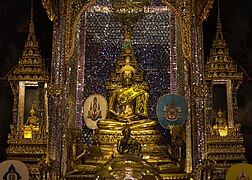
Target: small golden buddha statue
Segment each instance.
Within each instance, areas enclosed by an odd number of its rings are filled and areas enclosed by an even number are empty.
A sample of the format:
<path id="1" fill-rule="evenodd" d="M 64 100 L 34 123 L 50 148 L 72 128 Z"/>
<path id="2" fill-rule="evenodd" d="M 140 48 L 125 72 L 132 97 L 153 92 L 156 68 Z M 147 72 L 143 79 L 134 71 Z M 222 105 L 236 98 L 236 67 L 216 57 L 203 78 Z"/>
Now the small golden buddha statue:
<path id="1" fill-rule="evenodd" d="M 130 128 L 126 127 L 125 128 L 122 132 L 123 137 L 122 139 L 118 141 L 117 147 L 117 151 L 121 154 L 124 155 L 128 155 L 141 156 L 141 144 L 135 139 L 131 137 L 131 132 Z"/>
<path id="2" fill-rule="evenodd" d="M 32 138 L 32 133 L 33 135 L 32 131 L 39 131 L 39 118 L 35 115 L 35 111 L 33 105 L 32 106 L 30 112 L 30 116 L 28 117 L 26 122 L 24 126 L 22 127 L 24 134 L 24 138 Z"/>
<path id="3" fill-rule="evenodd" d="M 27 119 L 27 121 L 25 125 L 25 126 L 29 126 L 38 127 L 39 125 L 39 118 L 35 115 L 35 111 L 33 105 L 32 106 L 30 111 L 30 115 Z"/>
<path id="4" fill-rule="evenodd" d="M 88 156 L 88 146 L 85 144 L 84 144 L 82 149 L 83 151 L 81 154 L 77 156 L 76 147 L 76 145 L 75 142 L 72 146 L 73 156 L 73 158 L 71 162 L 71 167 L 72 165 L 73 170 L 67 173 L 68 175 L 78 173 L 76 174 L 80 173 L 84 173 L 91 170 L 92 171 L 93 171 L 97 170 L 97 167 L 93 165 L 83 164 L 82 165 L 81 159 L 84 158 L 87 154 Z"/>
<path id="5" fill-rule="evenodd" d="M 108 111 L 108 115 L 109 119 L 103 120 L 98 121 L 98 127 L 104 129 L 123 129 L 124 125 L 130 126 L 131 130 L 138 129 L 136 130 L 147 129 L 152 129 L 156 126 L 156 122 L 151 120 L 147 119 L 148 114 L 147 111 L 147 105 L 149 94 L 139 86 L 135 84 L 135 70 L 130 64 L 130 56 L 126 56 L 125 62 L 127 64 L 120 69 L 120 80 L 122 86 L 112 91 L 109 98 Z"/>
<path id="6" fill-rule="evenodd" d="M 214 130 L 218 130 L 217 131 L 220 135 L 221 136 L 226 136 L 228 132 L 227 121 L 223 116 L 222 118 L 223 113 L 220 109 L 219 112 L 218 111 L 217 116 L 215 120 L 215 125 L 213 127 Z"/>

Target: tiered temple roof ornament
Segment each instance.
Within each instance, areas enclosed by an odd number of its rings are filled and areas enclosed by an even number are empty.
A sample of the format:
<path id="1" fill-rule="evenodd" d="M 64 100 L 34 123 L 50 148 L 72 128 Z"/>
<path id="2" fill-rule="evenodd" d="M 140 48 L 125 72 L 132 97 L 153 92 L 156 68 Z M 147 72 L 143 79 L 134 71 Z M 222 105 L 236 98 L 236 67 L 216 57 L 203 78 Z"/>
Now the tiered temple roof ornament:
<path id="1" fill-rule="evenodd" d="M 139 86 L 142 88 L 140 89 L 148 90 L 148 85 L 147 83 L 143 81 L 143 74 L 139 69 L 138 63 L 134 54 L 134 49 L 131 42 L 131 35 L 134 27 L 139 20 L 140 19 L 144 16 L 144 7 L 148 1 L 149 0 L 138 1 L 120 0 L 113 3 L 112 3 L 114 14 L 113 13 L 114 18 L 122 24 L 123 29 L 125 33 L 124 41 L 122 49 L 121 54 L 118 59 L 115 72 L 111 74 L 111 77 L 109 82 L 107 82 L 107 89 L 110 90 L 114 90 L 119 87 L 121 87 L 120 80 L 120 72 L 121 68 L 127 64 L 131 66 L 135 69 L 135 85 Z"/>
<path id="2" fill-rule="evenodd" d="M 119 83 L 121 83 L 120 78 L 120 72 L 121 68 L 125 66 L 127 64 L 131 66 L 135 69 L 135 84 L 139 86 L 146 90 L 148 90 L 148 85 L 147 83 L 143 81 L 143 74 L 140 70 L 138 64 L 138 63 L 134 54 L 134 49 L 131 42 L 130 35 L 130 31 L 129 33 L 126 29 L 125 34 L 125 36 L 123 45 L 120 57 L 118 59 L 115 72 L 111 74 L 111 77 L 109 82 L 107 82 L 107 89 L 109 90 L 113 90 L 117 88 L 123 86 Z"/>
<path id="3" fill-rule="evenodd" d="M 228 46 L 227 48 L 226 43 L 223 37 L 219 8 L 218 10 L 218 15 L 216 31 L 215 39 L 213 40 L 212 47 L 210 50 L 210 56 L 207 60 L 207 62 L 205 66 L 205 80 L 212 80 L 225 79 L 236 80 L 241 81 L 243 78 L 243 74 L 242 72 L 238 72 L 237 68 L 237 64 L 234 61 L 229 55 Z"/>
<path id="4" fill-rule="evenodd" d="M 22 56 L 19 60 L 18 64 L 10 74 L 9 73 L 8 80 L 11 81 L 23 81 L 27 80 L 40 81 L 48 81 L 49 77 L 47 71 L 47 70 L 43 62 L 43 60 L 41 56 L 39 47 L 38 42 L 36 39 L 34 27 L 33 14 L 33 5 L 31 8 L 31 18 L 29 26 L 29 32 L 28 37 L 26 41 L 22 55 Z"/>
<path id="5" fill-rule="evenodd" d="M 224 40 L 221 25 L 219 6 L 218 7 L 218 18 L 217 22 L 216 35 L 210 51 L 210 56 L 207 60 L 205 67 L 205 100 L 206 108 L 205 106 L 206 122 L 206 162 L 210 163 L 213 169 L 212 176 L 213 179 L 225 179 L 226 172 L 231 165 L 238 163 L 244 162 L 246 161 L 244 153 L 245 149 L 243 146 L 243 137 L 240 131 L 241 124 L 239 124 L 238 117 L 237 90 L 243 79 L 243 73 L 238 71 L 237 65 L 229 55 L 228 49 Z"/>
<path id="6" fill-rule="evenodd" d="M 47 133 L 48 125 L 48 116 L 46 87 L 49 79 L 48 73 L 41 56 L 39 46 L 35 36 L 33 17 L 33 0 L 31 0 L 31 18 L 29 26 L 29 33 L 24 48 L 22 56 L 18 63 L 8 75 L 8 80 L 11 86 L 14 95 L 13 112 L 13 117 L 11 125 L 10 124 L 11 131 L 8 136 L 8 147 L 6 151 L 8 158 L 22 161 L 27 165 L 30 175 L 29 179 L 41 178 L 38 163 L 46 157 L 47 151 L 48 131 Z"/>

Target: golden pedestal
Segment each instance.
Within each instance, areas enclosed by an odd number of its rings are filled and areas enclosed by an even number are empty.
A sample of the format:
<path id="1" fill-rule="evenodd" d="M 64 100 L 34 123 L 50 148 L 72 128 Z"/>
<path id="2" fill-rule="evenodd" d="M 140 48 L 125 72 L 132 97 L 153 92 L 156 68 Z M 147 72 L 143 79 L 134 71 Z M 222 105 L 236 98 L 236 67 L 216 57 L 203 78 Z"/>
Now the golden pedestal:
<path id="1" fill-rule="evenodd" d="M 167 147 L 159 145 L 161 138 L 159 132 L 156 130 L 142 130 L 138 131 L 131 131 L 132 136 L 140 142 L 142 146 L 142 158 L 146 160 L 150 163 L 155 167 L 156 167 L 159 172 L 179 172 L 183 171 L 180 167 L 169 158 L 167 154 Z M 119 140 L 123 137 L 121 131 L 115 130 L 108 130 L 98 129 L 93 136 L 94 140 L 97 144 L 97 146 L 92 146 L 87 150 L 91 153 L 85 159 L 86 164 L 95 165 L 100 167 L 109 160 L 114 157 L 118 155 L 117 148 L 117 144 Z"/>
<path id="2" fill-rule="evenodd" d="M 23 129 L 24 138 L 31 139 L 32 139 L 33 131 L 39 131 L 39 127 L 37 125 L 37 127 L 29 125 L 24 125 L 22 129 Z"/>
<path id="3" fill-rule="evenodd" d="M 32 139 L 32 131 L 33 131 L 31 126 L 24 126 L 23 128 L 24 138 L 31 139 Z"/>

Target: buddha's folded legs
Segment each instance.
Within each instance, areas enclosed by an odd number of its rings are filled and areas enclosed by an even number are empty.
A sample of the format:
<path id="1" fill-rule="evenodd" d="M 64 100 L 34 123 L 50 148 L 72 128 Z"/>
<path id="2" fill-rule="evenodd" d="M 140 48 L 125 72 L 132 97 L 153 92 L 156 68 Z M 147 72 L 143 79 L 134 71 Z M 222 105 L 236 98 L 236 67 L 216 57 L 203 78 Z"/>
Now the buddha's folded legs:
<path id="1" fill-rule="evenodd" d="M 116 130 L 120 130 L 124 128 L 126 126 L 130 127 L 133 130 L 148 130 L 155 129 L 157 123 L 156 122 L 156 121 L 151 120 L 147 119 L 135 121 L 131 121 L 125 122 L 118 121 L 111 119 L 107 119 L 105 120 L 100 120 L 98 123 L 98 127 L 101 129 Z"/>

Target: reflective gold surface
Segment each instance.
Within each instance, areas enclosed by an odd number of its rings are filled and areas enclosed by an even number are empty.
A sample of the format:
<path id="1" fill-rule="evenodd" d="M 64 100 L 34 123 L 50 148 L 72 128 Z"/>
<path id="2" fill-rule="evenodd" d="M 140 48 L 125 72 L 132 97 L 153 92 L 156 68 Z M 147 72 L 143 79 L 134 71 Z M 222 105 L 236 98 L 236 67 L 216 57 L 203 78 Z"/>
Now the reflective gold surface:
<path id="1" fill-rule="evenodd" d="M 11 126 L 11 131 L 8 136 L 8 147 L 6 151 L 8 159 L 16 159 L 24 162 L 28 167 L 30 175 L 30 179 L 41 178 L 41 176 L 38 165 L 41 160 L 46 157 L 47 151 L 48 135 L 47 131 L 48 127 L 47 118 L 48 118 L 47 111 L 48 113 L 47 104 L 47 97 L 44 89 L 47 85 L 49 78 L 48 72 L 43 62 L 40 52 L 39 46 L 35 36 L 33 17 L 33 1 L 31 1 L 31 18 L 29 26 L 29 32 L 21 58 L 19 58 L 18 65 L 12 70 L 8 76 L 8 80 L 11 86 L 14 95 L 13 112 L 13 120 Z M 30 87 L 35 95 L 30 97 L 25 97 L 32 94 L 26 93 Z M 37 107 L 36 111 L 34 102 L 36 102 Z M 32 98 L 31 102 L 27 101 Z"/>
<path id="2" fill-rule="evenodd" d="M 222 116 L 223 114 L 220 109 L 218 113 L 217 112 L 217 117 L 215 119 L 215 125 L 213 127 L 214 131 L 217 131 L 218 132 L 220 136 L 227 136 L 228 132 L 227 120 L 223 117 Z"/>
<path id="3" fill-rule="evenodd" d="M 110 160 L 95 174 L 94 178 L 95 180 L 104 179 L 138 179 L 161 180 L 161 178 L 156 169 L 149 163 L 145 160 L 138 157 L 139 156 L 125 155 L 120 155 Z"/>
<path id="4" fill-rule="evenodd" d="M 88 147 L 89 155 L 85 156 L 85 162 L 82 167 L 91 167 L 96 166 L 98 170 L 104 164 L 120 154 L 124 154 L 141 156 L 145 160 L 156 168 L 160 173 L 175 172 L 184 172 L 184 160 L 179 160 L 176 162 L 169 157 L 173 155 L 175 156 L 176 152 L 169 154 L 168 151 L 169 148 L 163 145 L 160 145 L 161 139 L 160 134 L 156 128 L 156 121 L 147 119 L 147 106 L 148 94 L 146 90 L 148 85 L 144 83 L 140 72 L 138 72 L 137 61 L 136 61 L 130 39 L 126 31 L 122 53 L 118 60 L 118 65 L 116 71 L 112 76 L 110 80 L 107 84 L 107 88 L 111 91 L 109 99 L 109 105 L 108 109 L 109 113 L 108 118 L 103 120 L 99 120 L 98 125 L 98 129 L 95 130 L 93 137 L 96 145 Z M 130 133 L 125 133 L 126 129 L 130 129 Z M 138 80 L 139 81 L 135 81 L 135 75 Z M 175 141 L 174 143 L 173 150 L 175 149 Z M 185 158 L 185 156 L 181 156 L 180 158 Z M 125 145 L 124 140 L 127 140 Z"/>
<path id="5" fill-rule="evenodd" d="M 225 173 L 230 166 L 236 163 L 245 162 L 245 150 L 243 146 L 243 137 L 240 131 L 240 125 L 236 116 L 238 105 L 234 101 L 236 98 L 237 93 L 236 92 L 243 78 L 242 72 L 238 71 L 237 65 L 230 55 L 223 36 L 220 18 L 220 13 L 218 9 L 218 17 L 216 29 L 216 35 L 211 48 L 209 57 L 205 66 L 205 92 L 206 102 L 205 113 L 208 114 L 206 124 L 206 162 L 205 173 L 207 168 L 212 167 L 211 172 L 212 179 L 225 179 Z M 215 119 L 214 117 L 209 115 L 213 114 L 213 109 L 219 108 L 221 104 L 214 104 L 213 102 L 214 94 L 218 99 L 221 96 L 213 93 L 213 85 L 223 85 L 226 97 L 221 97 L 222 101 L 224 100 L 226 104 L 227 117 L 223 118 L 223 114 L 220 109 Z"/>
<path id="6" fill-rule="evenodd" d="M 138 66 L 135 57 L 133 48 L 131 42 L 129 32 L 126 31 L 125 35 L 124 44 L 122 48 L 122 53 L 119 58 L 116 73 L 112 75 L 111 80 L 108 84 L 107 88 L 112 90 L 110 94 L 109 100 L 108 111 L 108 119 L 98 121 L 98 128 L 106 130 L 110 129 L 113 130 L 122 130 L 126 125 L 133 130 L 142 130 L 144 129 L 149 130 L 153 130 L 156 126 L 156 122 L 151 120 L 147 120 L 147 105 L 149 94 L 145 89 L 147 88 L 141 76 L 139 78 Z"/>
<path id="7" fill-rule="evenodd" d="M 48 172 L 60 171 L 52 168 L 57 165 L 62 167 L 61 171 L 71 170 L 76 178 L 92 179 L 94 173 L 105 163 L 113 157 L 118 155 L 117 142 L 123 137 L 122 130 L 125 125 L 129 125 L 132 129 L 132 136 L 142 144 L 142 153 L 144 158 L 158 169 L 163 179 L 188 179 L 190 175 L 183 172 L 184 168 L 181 164 L 174 163 L 167 155 L 170 149 L 159 144 L 161 136 L 155 129 L 156 125 L 155 121 L 148 120 L 145 105 L 148 98 L 148 85 L 143 80 L 141 72 L 134 72 L 137 66 L 134 56 L 130 56 L 129 67 L 124 71 L 127 82 L 132 71 L 136 80 L 139 84 L 126 87 L 121 82 L 122 67 L 126 65 L 126 57 L 119 58 L 117 62 L 124 64 L 117 68 L 115 74 L 108 83 L 108 90 L 112 91 L 110 109 L 110 118 L 99 122 L 101 128 L 93 133 L 94 140 L 97 145 L 89 147 L 80 153 L 75 152 L 75 148 L 84 146 L 77 143 L 72 143 L 72 139 L 67 136 L 69 126 L 74 126 L 75 101 L 73 97 L 68 105 L 68 92 L 67 85 L 62 87 L 60 83 L 67 83 L 68 70 L 65 66 L 74 52 L 74 40 L 76 36 L 77 28 L 81 15 L 97 1 L 72 0 L 59 2 L 55 0 L 43 0 L 42 3 L 50 19 L 54 21 L 54 56 L 55 64 L 64 64 L 59 66 L 59 76 L 55 76 L 50 86 L 46 89 L 56 107 L 50 110 L 53 117 L 46 119 L 46 125 L 53 124 L 50 130 L 54 130 L 50 144 L 60 139 L 61 144 L 50 149 L 50 157 L 64 156 L 56 161 L 47 159 L 44 169 Z M 203 94 L 202 84 L 191 77 L 190 73 L 197 74 L 202 78 L 202 73 L 194 67 L 201 69 L 203 65 L 198 56 L 202 56 L 200 35 L 196 39 L 195 34 L 203 32 L 200 30 L 196 30 L 207 17 L 212 6 L 213 0 L 190 1 L 186 0 L 175 1 L 169 0 L 162 2 L 171 8 L 177 16 L 176 23 L 180 25 L 178 31 L 182 37 L 182 41 L 177 44 L 183 48 L 181 53 L 186 58 L 185 71 L 186 87 L 179 86 L 184 90 L 190 105 L 190 116 L 187 120 L 184 130 L 186 130 L 186 171 L 190 173 L 192 169 L 197 169 L 194 163 L 199 155 L 194 153 L 202 150 L 203 155 L 216 169 L 215 177 L 221 176 L 230 164 L 229 160 L 244 160 L 244 149 L 242 145 L 243 138 L 239 131 L 239 126 L 233 117 L 235 113 L 232 101 L 234 92 L 238 89 L 242 79 L 242 74 L 237 71 L 237 66 L 231 61 L 227 51 L 217 49 L 221 46 L 227 46 L 221 39 L 214 41 L 215 49 L 211 49 L 211 57 L 208 61 L 205 68 L 205 88 L 208 94 Z M 10 146 L 9 153 L 16 152 L 20 154 L 31 148 L 35 154 L 42 154 L 47 151 L 41 152 L 41 147 L 35 148 L 34 144 L 39 143 L 45 145 L 48 137 L 43 134 L 45 126 L 41 126 L 38 132 L 28 132 L 28 136 L 33 138 L 23 138 L 23 131 L 20 131 L 26 120 L 22 114 L 25 91 L 25 84 L 22 90 L 18 85 L 19 81 L 35 81 L 44 82 L 48 79 L 48 75 L 39 72 L 47 71 L 40 64 L 40 59 L 33 60 L 23 59 L 20 63 L 20 68 L 9 76 L 10 83 L 15 97 L 21 98 L 14 98 L 12 134 L 8 137 Z M 228 130 L 224 128 L 225 138 L 218 133 L 214 133 L 214 118 L 206 125 L 206 129 L 198 129 L 196 124 L 204 119 L 199 111 L 203 109 L 208 110 L 208 105 L 202 106 L 198 101 L 211 94 L 213 84 L 219 81 L 223 82 L 227 85 L 228 105 Z M 195 150 L 197 146 L 195 139 L 200 131 L 206 139 L 201 140 L 206 149 Z M 35 155 L 31 153 L 23 159 L 33 159 Z M 37 50 L 24 52 L 27 57 Z M 76 163 L 71 167 L 66 163 L 71 162 Z M 85 163 L 77 162 L 84 157 Z M 55 135 L 56 130 L 60 130 L 60 135 Z M 60 164 L 61 158 L 68 160 Z M 29 143 L 30 147 L 19 145 Z M 16 147 L 10 145 L 15 141 Z M 72 108 L 70 116 L 68 108 Z M 42 113 L 48 111 L 40 109 Z M 35 46 L 35 42 L 29 44 Z M 20 132 L 16 132 L 18 126 Z M 22 66 L 23 63 L 29 67 Z M 93 152 L 92 155 L 86 152 Z M 141 103 L 141 98 L 145 99 Z M 192 61 L 195 65 L 191 66 Z M 73 154 L 68 152 L 72 150 Z M 78 175 L 74 173 L 83 173 Z M 196 46 L 192 46 L 195 42 Z"/>

